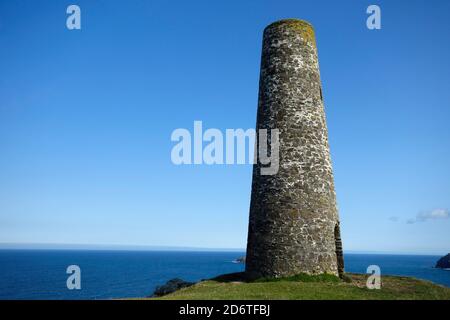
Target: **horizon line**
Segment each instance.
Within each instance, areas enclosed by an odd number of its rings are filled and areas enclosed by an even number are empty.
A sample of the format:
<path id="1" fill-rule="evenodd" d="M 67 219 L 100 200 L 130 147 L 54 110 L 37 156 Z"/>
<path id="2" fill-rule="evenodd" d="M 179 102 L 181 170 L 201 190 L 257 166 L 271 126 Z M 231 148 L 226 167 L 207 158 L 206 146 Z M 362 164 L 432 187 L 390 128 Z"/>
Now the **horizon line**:
<path id="1" fill-rule="evenodd" d="M 204 247 L 190 246 L 160 245 L 144 245 L 122 244 L 97 244 L 55 243 L 16 243 L 0 242 L 0 250 L 65 250 L 116 251 L 171 251 L 212 252 L 216 251 L 225 252 L 246 252 L 245 248 Z M 377 251 L 373 250 L 344 250 L 344 253 L 349 254 L 374 254 L 397 255 L 430 255 L 435 256 L 444 255 L 447 253 L 437 253 L 445 251 L 441 250 L 430 250 L 430 252 L 420 251 L 394 251 L 381 250 Z"/>

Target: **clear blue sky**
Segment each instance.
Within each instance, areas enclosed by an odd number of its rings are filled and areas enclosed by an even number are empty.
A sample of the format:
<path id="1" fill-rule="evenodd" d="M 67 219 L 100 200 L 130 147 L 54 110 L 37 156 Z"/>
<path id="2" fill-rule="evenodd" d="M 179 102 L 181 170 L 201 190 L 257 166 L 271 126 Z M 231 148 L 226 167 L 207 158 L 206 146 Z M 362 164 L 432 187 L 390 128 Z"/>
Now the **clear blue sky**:
<path id="1" fill-rule="evenodd" d="M 0 243 L 47 243 L 163 245 L 213 247 L 245 247 L 251 182 L 251 166 L 174 166 L 170 158 L 172 131 L 177 128 L 192 128 L 194 120 L 201 120 L 206 128 L 251 128 L 255 125 L 262 30 L 267 24 L 282 18 L 296 17 L 310 21 L 315 27 L 344 245 L 347 250 L 431 253 L 450 252 L 450 220 L 444 215 L 450 204 L 450 36 L 450 1 L 137 1 L 0 1 Z M 74 2 L 82 9 L 82 31 L 69 31 L 66 27 L 66 7 Z M 382 11 L 382 30 L 371 31 L 366 28 L 366 9 L 369 4 L 379 4 Z M 443 212 L 444 218 L 437 219 L 433 212 Z"/>

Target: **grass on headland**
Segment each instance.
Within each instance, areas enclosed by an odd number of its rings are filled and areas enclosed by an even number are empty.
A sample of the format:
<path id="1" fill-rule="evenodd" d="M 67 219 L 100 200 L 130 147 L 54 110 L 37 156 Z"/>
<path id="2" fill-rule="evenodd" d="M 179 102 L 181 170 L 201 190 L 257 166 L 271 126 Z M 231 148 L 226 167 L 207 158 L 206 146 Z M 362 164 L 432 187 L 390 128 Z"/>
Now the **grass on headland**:
<path id="1" fill-rule="evenodd" d="M 344 281 L 332 275 L 309 276 L 304 274 L 278 279 L 261 279 L 250 282 L 239 281 L 235 273 L 200 282 L 191 287 L 185 288 L 168 295 L 158 298 L 164 300 L 217 300 L 249 299 L 262 300 L 300 299 L 317 300 L 325 299 L 362 300 L 372 299 L 379 300 L 409 300 L 416 299 L 439 300 L 450 300 L 450 289 L 430 282 L 409 277 L 387 276 L 382 276 L 382 288 L 378 290 L 374 289 L 370 290 L 365 286 L 368 275 L 358 274 L 347 274 L 348 280 Z"/>
<path id="2" fill-rule="evenodd" d="M 333 282 L 335 283 L 343 281 L 338 277 L 334 275 L 329 274 L 311 275 L 310 275 L 302 273 L 296 275 L 287 277 L 279 278 L 262 278 L 252 281 L 253 282 L 279 282 L 283 281 L 304 282 Z"/>

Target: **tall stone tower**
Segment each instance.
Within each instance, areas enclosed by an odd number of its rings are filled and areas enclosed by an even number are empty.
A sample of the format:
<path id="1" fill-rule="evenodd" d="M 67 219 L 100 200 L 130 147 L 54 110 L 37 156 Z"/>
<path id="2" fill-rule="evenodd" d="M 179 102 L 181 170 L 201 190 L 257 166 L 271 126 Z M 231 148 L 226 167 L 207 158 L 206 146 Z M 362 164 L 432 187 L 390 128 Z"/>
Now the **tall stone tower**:
<path id="1" fill-rule="evenodd" d="M 261 175 L 261 163 L 254 164 L 246 263 L 246 273 L 249 278 L 287 276 L 301 273 L 316 274 L 325 273 L 343 275 L 343 262 L 339 223 L 325 116 L 314 31 L 310 24 L 302 20 L 286 19 L 271 24 L 264 30 L 260 77 L 257 122 L 257 129 L 279 129 L 279 172 L 274 175 Z"/>

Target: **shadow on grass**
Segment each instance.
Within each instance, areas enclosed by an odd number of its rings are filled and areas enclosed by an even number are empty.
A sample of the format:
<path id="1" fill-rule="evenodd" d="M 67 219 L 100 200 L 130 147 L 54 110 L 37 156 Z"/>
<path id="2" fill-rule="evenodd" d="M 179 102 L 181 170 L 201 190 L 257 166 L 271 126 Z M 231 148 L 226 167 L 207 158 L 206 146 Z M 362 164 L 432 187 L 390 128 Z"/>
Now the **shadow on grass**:
<path id="1" fill-rule="evenodd" d="M 329 274 L 310 275 L 303 273 L 291 276 L 286 277 L 274 278 L 263 278 L 255 279 L 251 280 L 247 278 L 244 272 L 240 272 L 236 273 L 233 273 L 221 275 L 210 280 L 220 282 L 226 283 L 233 282 L 245 282 L 249 283 L 266 282 L 293 281 L 291 282 L 330 282 L 335 283 L 343 281 L 343 279 L 341 279 L 337 276 Z"/>

